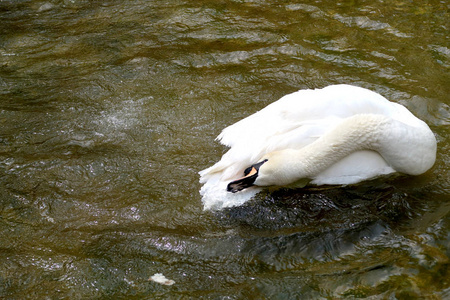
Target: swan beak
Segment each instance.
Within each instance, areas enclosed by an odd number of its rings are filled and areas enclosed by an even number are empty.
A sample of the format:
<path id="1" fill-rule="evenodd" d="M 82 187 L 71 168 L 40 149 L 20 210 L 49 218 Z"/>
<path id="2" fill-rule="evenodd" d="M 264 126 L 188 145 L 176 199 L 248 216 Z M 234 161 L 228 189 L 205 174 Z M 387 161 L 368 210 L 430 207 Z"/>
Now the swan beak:
<path id="1" fill-rule="evenodd" d="M 227 191 L 230 192 L 235 193 L 249 187 L 253 186 L 256 179 L 258 176 L 260 166 L 266 162 L 267 162 L 267 159 L 264 160 L 251 166 L 244 171 L 245 176 L 241 178 L 231 182 L 227 185 Z"/>

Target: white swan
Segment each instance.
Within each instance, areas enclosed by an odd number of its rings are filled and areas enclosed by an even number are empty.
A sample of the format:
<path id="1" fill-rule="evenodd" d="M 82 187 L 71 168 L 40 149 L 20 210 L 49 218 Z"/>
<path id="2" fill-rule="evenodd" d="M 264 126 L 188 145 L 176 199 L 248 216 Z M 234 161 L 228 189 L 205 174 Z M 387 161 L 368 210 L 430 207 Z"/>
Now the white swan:
<path id="1" fill-rule="evenodd" d="M 332 85 L 322 89 L 310 90 L 302 90 L 285 96 L 256 113 L 224 129 L 217 139 L 230 148 L 216 164 L 200 172 L 200 181 L 203 185 L 200 191 L 205 209 L 219 209 L 243 204 L 258 192 L 265 186 L 286 186 L 307 179 L 313 184 L 352 184 L 381 175 L 397 172 L 413 175 L 422 174 L 432 167 L 435 161 L 437 148 L 435 136 L 427 125 L 402 106 L 389 101 L 380 95 L 367 89 L 348 85 Z"/>

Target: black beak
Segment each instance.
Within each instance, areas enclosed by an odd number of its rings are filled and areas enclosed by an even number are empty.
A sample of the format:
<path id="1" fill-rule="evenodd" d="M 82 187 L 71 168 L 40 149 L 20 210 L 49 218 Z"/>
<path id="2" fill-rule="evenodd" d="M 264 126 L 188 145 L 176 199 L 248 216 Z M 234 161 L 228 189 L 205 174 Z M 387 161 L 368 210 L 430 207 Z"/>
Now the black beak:
<path id="1" fill-rule="evenodd" d="M 244 172 L 244 177 L 241 178 L 231 182 L 227 185 L 227 191 L 230 192 L 235 193 L 249 187 L 253 186 L 256 179 L 258 177 L 259 169 L 266 161 L 267 163 L 267 159 L 264 160 L 247 168 Z"/>

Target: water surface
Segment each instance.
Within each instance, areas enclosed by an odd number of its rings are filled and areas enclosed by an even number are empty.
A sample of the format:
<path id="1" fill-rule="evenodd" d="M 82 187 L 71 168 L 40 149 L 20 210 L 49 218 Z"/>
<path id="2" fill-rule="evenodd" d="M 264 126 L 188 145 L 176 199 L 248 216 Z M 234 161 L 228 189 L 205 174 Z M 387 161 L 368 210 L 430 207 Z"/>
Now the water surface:
<path id="1" fill-rule="evenodd" d="M 267 1 L 84 1 L 80 0 L 30 1 L 0 1 L 0 298 L 13 299 L 95 299 L 99 298 L 174 299 L 325 299 L 371 297 L 378 299 L 449 299 L 450 212 L 450 108 L 450 82 L 449 5 L 447 1 Z M 318 88 L 343 82 L 369 88 L 406 107 L 430 125 L 439 143 L 436 165 L 427 173 L 417 177 L 389 176 L 354 186 L 283 190 L 262 194 L 243 206 L 216 212 L 203 212 L 197 172 L 217 161 L 226 149 L 213 141 L 223 128 L 260 109 L 288 93 L 305 88 Z M 176 283 L 168 287 L 147 279 L 159 272 Z"/>

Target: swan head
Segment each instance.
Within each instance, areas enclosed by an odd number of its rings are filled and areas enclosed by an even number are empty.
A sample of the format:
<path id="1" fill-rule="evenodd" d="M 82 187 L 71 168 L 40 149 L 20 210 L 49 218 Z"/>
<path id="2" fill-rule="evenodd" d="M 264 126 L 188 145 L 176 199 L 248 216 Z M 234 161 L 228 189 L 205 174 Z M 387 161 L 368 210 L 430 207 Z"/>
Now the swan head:
<path id="1" fill-rule="evenodd" d="M 235 193 L 252 186 L 287 186 L 299 180 L 308 178 L 307 169 L 296 151 L 291 149 L 287 149 L 282 151 L 277 151 L 267 154 L 263 160 L 247 168 L 244 172 L 244 177 L 230 182 L 227 187 L 227 191 Z"/>
<path id="2" fill-rule="evenodd" d="M 227 191 L 230 192 L 235 193 L 244 189 L 250 187 L 254 185 L 257 178 L 258 178 L 260 167 L 268 161 L 268 159 L 264 159 L 264 160 L 251 166 L 244 170 L 244 177 L 238 179 L 231 182 L 227 185 Z"/>

